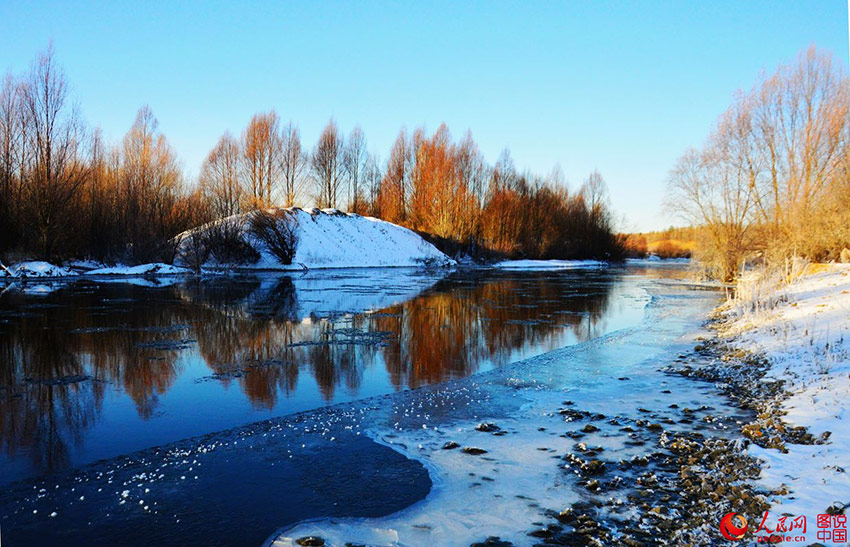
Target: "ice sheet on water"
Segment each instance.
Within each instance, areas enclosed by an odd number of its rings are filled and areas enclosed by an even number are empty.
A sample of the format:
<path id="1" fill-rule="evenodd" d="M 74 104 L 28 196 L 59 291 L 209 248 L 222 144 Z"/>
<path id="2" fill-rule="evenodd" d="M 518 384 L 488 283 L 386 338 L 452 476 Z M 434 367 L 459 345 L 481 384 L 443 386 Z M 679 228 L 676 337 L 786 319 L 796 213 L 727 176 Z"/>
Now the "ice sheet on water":
<path id="1" fill-rule="evenodd" d="M 578 269 L 588 269 L 603 268 L 609 265 L 605 262 L 593 260 L 536 260 L 526 259 L 524 260 L 508 260 L 495 263 L 492 267 L 513 270 L 555 270 Z"/>
<path id="2" fill-rule="evenodd" d="M 10 489 L 0 513 L 14 519 L 16 528 L 34 527 L 57 509 L 56 526 L 79 526 L 79 520 L 97 513 L 97 530 L 125 521 L 172 532 L 202 526 L 196 500 L 205 498 L 222 504 L 216 514 L 227 514 L 233 504 L 259 503 L 290 508 L 311 507 L 300 498 L 317 488 L 319 501 L 342 500 L 330 519 L 303 522 L 272 537 L 280 546 L 300 536 L 317 534 L 334 542 L 466 544 L 497 534 L 523 545 L 532 523 L 544 520 L 546 510 L 560 511 L 584 494 L 561 457 L 578 441 L 563 434 L 579 434 L 587 444 L 603 446 L 609 458 L 631 457 L 643 449 L 625 444 L 630 437 L 608 419 L 631 424 L 638 416 L 638 403 L 660 419 L 671 402 L 697 407 L 706 400 L 708 387 L 658 372 L 658 363 L 690 342 L 676 342 L 678 336 L 693 329 L 713 302 L 711 294 L 687 292 L 665 284 L 651 301 L 641 290 L 624 305 L 647 309 L 647 316 L 637 324 L 583 344 L 551 352 L 525 362 L 453 382 L 337 406 L 197 438 L 116 459 L 67 475 L 60 486 L 37 481 Z M 361 454 L 376 454 L 378 464 L 391 460 L 363 440 L 368 437 L 410 459 L 416 466 L 363 470 L 375 461 Z M 423 500 L 411 504 L 422 483 L 406 483 L 418 467 L 427 469 L 434 486 Z M 395 485 L 377 497 L 352 487 L 353 477 L 365 477 L 376 485 Z M 317 512 L 277 521 L 272 528 L 316 516 Z M 268 511 L 239 512 L 240 519 L 269 515 Z M 310 488 L 293 495 L 292 484 L 305 484 Z M 592 422 L 600 431 L 585 433 L 579 431 Z M 395 495 L 396 505 L 373 505 Z M 496 428 L 477 428 L 483 422 L 492 422 Z M 251 479 L 256 486 L 246 490 L 243 481 Z M 449 440 L 459 445 L 454 449 L 443 449 Z M 462 448 L 476 448 L 486 452 L 466 451 Z M 406 507 L 384 518 L 380 515 Z M 256 470 L 256 478 L 243 471 Z"/>
<path id="3" fill-rule="evenodd" d="M 607 459 L 626 459 L 642 454 L 643 449 L 622 426 L 647 418 L 660 419 L 673 417 L 672 403 L 697 408 L 709 399 L 717 406 L 728 404 L 710 386 L 660 372 L 658 365 L 688 347 L 690 340 L 681 336 L 697 327 L 702 315 L 715 302 L 711 296 L 681 295 L 653 300 L 642 323 L 583 344 L 548 353 L 513 366 L 457 382 L 470 397 L 462 404 L 452 400 L 460 390 L 449 387 L 439 392 L 424 390 L 413 393 L 405 406 L 396 407 L 405 419 L 364 424 L 366 433 L 420 462 L 429 470 L 434 486 L 426 499 L 393 515 L 375 519 L 337 518 L 305 522 L 282 531 L 270 544 L 280 547 L 294 545 L 297 538 L 318 535 L 334 545 L 348 542 L 387 545 L 467 545 L 494 535 L 520 545 L 528 542 L 533 522 L 545 522 L 548 511 L 556 514 L 587 494 L 562 458 L 580 439 L 590 446 L 601 446 Z M 736 414 L 731 408 L 717 413 Z"/>

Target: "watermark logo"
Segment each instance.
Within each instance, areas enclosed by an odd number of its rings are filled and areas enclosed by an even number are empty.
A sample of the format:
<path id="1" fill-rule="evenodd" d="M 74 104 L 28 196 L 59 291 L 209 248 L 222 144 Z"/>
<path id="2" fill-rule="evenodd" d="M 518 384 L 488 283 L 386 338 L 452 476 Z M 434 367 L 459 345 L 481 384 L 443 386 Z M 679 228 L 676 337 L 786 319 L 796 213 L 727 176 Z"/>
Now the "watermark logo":
<path id="1" fill-rule="evenodd" d="M 782 543 L 812 543 L 807 536 L 807 518 L 803 515 L 796 516 L 785 514 L 774 520 L 770 518 L 769 512 L 765 511 L 758 526 L 753 529 L 751 533 L 756 544 L 765 544 L 772 545 Z M 843 514 L 818 514 L 816 521 L 816 532 L 818 541 L 830 541 L 846 545 L 848 538 L 848 516 Z M 740 541 L 750 531 L 747 517 L 732 511 L 723 516 L 719 523 L 719 529 L 724 538 L 731 541 Z"/>
<path id="2" fill-rule="evenodd" d="M 723 536 L 727 539 L 736 541 L 742 539 L 748 529 L 748 523 L 745 517 L 735 512 L 731 512 L 723 516 L 720 522 L 719 529 Z"/>

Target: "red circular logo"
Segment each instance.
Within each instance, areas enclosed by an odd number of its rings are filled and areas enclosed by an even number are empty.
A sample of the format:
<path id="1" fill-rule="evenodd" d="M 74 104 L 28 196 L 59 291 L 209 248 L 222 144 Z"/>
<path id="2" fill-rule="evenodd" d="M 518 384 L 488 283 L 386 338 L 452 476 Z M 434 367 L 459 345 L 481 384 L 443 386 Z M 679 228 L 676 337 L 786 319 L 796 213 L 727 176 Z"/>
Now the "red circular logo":
<path id="1" fill-rule="evenodd" d="M 748 523 L 745 517 L 733 512 L 728 513 L 721 519 L 719 527 L 721 534 L 727 539 L 736 541 L 742 539 L 748 528 Z"/>

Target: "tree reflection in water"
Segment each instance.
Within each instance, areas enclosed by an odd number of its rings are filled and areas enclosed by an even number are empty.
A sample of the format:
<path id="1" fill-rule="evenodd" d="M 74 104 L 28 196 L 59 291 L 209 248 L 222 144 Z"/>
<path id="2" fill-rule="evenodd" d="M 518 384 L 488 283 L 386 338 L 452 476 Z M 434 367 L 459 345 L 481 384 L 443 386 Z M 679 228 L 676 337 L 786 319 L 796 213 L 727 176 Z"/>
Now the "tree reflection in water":
<path id="1" fill-rule="evenodd" d="M 133 401 L 140 419 L 148 420 L 160 413 L 161 399 L 185 372 L 187 359 L 201 359 L 210 372 L 210 378 L 226 387 L 236 385 L 255 408 L 276 410 L 282 398 L 298 397 L 300 376 L 307 373 L 328 403 L 342 390 L 351 398 L 362 388 L 366 370 L 386 370 L 387 390 L 411 388 L 464 376 L 527 355 L 596 336 L 604 328 L 605 314 L 617 276 L 610 273 L 510 273 L 505 272 L 454 272 L 415 296 L 395 305 L 379 306 L 400 289 L 366 277 L 305 285 L 303 279 L 283 275 L 189 280 L 169 287 L 146 287 L 129 284 L 80 281 L 40 298 L 9 290 L 0 297 L 0 443 L 10 458 L 26 456 L 37 469 L 47 472 L 69 466 L 70 448 L 79 444 L 104 412 L 105 392 L 118 389 Z M 329 301 L 344 309 L 325 309 Z"/>

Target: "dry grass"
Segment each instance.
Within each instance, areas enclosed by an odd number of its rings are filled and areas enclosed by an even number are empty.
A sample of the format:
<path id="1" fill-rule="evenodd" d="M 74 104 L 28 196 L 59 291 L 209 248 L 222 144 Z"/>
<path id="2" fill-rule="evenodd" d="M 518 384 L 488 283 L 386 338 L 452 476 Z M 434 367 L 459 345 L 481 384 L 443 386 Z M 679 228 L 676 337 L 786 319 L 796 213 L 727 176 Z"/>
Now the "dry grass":
<path id="1" fill-rule="evenodd" d="M 806 266 L 801 275 L 802 276 L 808 275 L 812 275 L 824 272 L 829 270 L 829 264 L 823 263 L 811 263 Z"/>
<path id="2" fill-rule="evenodd" d="M 684 258 L 692 256 L 697 247 L 697 242 L 693 240 L 666 239 L 655 241 L 647 244 L 647 248 L 649 252 L 663 258 Z"/>

